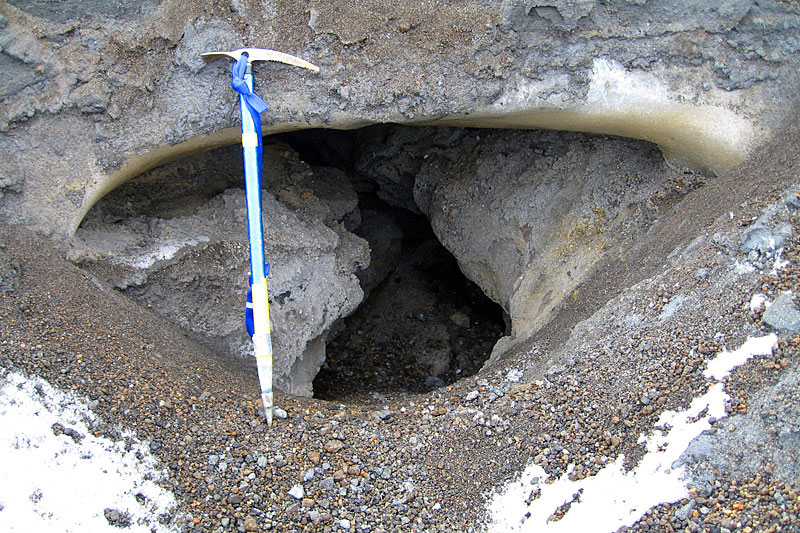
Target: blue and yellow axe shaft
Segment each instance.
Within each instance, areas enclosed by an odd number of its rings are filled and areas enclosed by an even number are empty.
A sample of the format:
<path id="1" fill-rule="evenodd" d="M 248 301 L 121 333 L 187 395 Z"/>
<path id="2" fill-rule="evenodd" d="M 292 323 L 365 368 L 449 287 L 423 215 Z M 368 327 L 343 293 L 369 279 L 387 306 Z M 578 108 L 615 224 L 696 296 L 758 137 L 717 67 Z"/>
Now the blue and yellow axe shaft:
<path id="1" fill-rule="evenodd" d="M 241 124 L 249 243 L 250 254 L 252 311 L 253 315 L 253 331 L 252 336 L 263 405 L 267 422 L 271 425 L 273 414 L 273 358 L 266 274 L 262 217 L 262 160 L 263 154 L 261 132 L 260 113 L 266 110 L 266 105 L 261 106 L 254 98 L 252 68 L 247 55 L 242 55 L 234 65 L 232 86 L 240 93 Z"/>
<path id="2" fill-rule="evenodd" d="M 267 109 L 267 104 L 253 92 L 253 79 L 251 63 L 258 60 L 277 61 L 317 71 L 318 67 L 298 58 L 277 51 L 249 48 L 228 52 L 213 52 L 202 54 L 204 61 L 210 61 L 226 55 L 236 60 L 232 70 L 232 88 L 240 93 L 241 124 L 251 272 L 250 287 L 246 317 L 249 332 L 252 337 L 265 415 L 267 423 L 271 425 L 273 417 L 273 356 L 266 275 L 270 272 L 269 267 L 265 262 L 262 216 L 262 159 L 263 155 L 260 114 Z M 252 305 L 252 332 L 250 328 L 249 306 Z"/>

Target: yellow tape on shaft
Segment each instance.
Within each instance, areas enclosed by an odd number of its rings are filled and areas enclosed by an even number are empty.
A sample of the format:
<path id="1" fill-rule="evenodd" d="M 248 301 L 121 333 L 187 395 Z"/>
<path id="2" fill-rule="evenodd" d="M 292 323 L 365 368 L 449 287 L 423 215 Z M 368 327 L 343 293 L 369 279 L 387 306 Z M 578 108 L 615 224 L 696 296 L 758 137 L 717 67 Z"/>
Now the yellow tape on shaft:
<path id="1" fill-rule="evenodd" d="M 253 147 L 257 147 L 259 142 L 258 135 L 254 132 L 247 132 L 242 134 L 242 146 L 246 148 Z"/>

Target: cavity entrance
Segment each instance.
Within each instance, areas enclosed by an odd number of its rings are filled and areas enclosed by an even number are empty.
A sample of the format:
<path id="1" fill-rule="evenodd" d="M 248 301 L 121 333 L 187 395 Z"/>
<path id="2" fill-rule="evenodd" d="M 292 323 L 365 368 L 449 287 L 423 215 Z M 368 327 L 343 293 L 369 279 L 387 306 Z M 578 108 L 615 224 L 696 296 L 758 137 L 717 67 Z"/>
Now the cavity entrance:
<path id="1" fill-rule="evenodd" d="M 359 168 L 363 140 L 386 136 L 391 126 L 344 132 L 315 130 L 265 138 L 264 175 L 264 220 L 267 257 L 273 268 L 269 279 L 277 387 L 289 393 L 342 400 L 376 392 L 425 392 L 479 371 L 504 329 L 503 312 L 462 274 L 454 257 L 438 242 L 426 218 L 413 205 L 413 175 L 400 175 L 390 194 Z M 70 258 L 221 355 L 249 361 L 251 353 L 243 318 L 248 268 L 241 149 L 234 145 L 195 154 L 143 173 L 109 193 L 88 213 L 71 243 Z M 387 158 L 402 151 L 402 146 L 388 147 Z"/>

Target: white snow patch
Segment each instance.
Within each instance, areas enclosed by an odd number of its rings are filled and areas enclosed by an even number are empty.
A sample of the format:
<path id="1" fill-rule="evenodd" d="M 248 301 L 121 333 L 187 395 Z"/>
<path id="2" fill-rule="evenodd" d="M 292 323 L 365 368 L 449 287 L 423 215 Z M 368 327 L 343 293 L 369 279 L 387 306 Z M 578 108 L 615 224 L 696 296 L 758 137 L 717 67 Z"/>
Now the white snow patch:
<path id="1" fill-rule="evenodd" d="M 491 519 L 488 530 L 496 532 L 582 531 L 609 532 L 634 524 L 649 509 L 662 503 L 677 501 L 688 494 L 683 468 L 673 468 L 673 464 L 687 448 L 692 440 L 712 426 L 708 420 L 712 417 L 719 419 L 726 416 L 725 405 L 728 398 L 722 383 L 712 383 L 705 394 L 693 400 L 688 408 L 679 412 L 667 411 L 660 416 L 653 433 L 640 439 L 646 446 L 647 452 L 633 470 L 625 472 L 622 455 L 591 478 L 574 481 L 569 480 L 572 464 L 564 475 L 551 484 L 544 483 L 547 475 L 541 466 L 531 463 L 517 481 L 510 483 L 492 495 L 488 508 Z M 738 355 L 730 358 L 727 351 L 722 353 L 708 364 L 729 370 L 739 361 L 745 362 L 750 356 L 769 353 L 778 345 L 775 334 L 749 340 L 733 353 Z M 553 520 L 555 511 L 567 502 L 573 502 L 560 520 Z"/>
<path id="2" fill-rule="evenodd" d="M 156 532 L 175 531 L 158 521 L 158 515 L 172 511 L 176 504 L 173 495 L 153 482 L 163 478 L 147 446 L 135 439 L 130 431 L 121 431 L 123 438 L 117 442 L 92 435 L 87 424 L 93 424 L 97 419 L 84 402 L 72 393 L 59 391 L 40 378 L 29 379 L 13 371 L 0 378 L 0 425 L 4 428 L 0 435 L 0 532 L 52 531 L 81 533 L 86 532 L 119 532 L 120 528 L 111 525 L 103 514 L 106 509 L 112 509 L 129 518 L 131 526 L 123 529 L 130 532 Z M 54 435 L 53 425 L 57 423 L 80 434 L 76 439 L 66 434 Z M 126 441 L 133 445 L 126 451 Z"/>
<path id="3" fill-rule="evenodd" d="M 775 261 L 772 268 L 771 273 L 773 276 L 777 276 L 779 271 L 783 269 L 789 265 L 789 261 L 782 259 L 783 249 L 782 247 L 777 250 L 776 255 Z"/>
<path id="4" fill-rule="evenodd" d="M 713 379 L 719 381 L 728 376 L 735 367 L 745 363 L 753 356 L 771 354 L 778 344 L 778 336 L 774 333 L 763 337 L 755 338 L 750 338 L 738 349 L 731 352 L 725 350 L 719 354 L 712 360 L 708 364 L 704 374 L 707 378 Z"/>
<path id="5" fill-rule="evenodd" d="M 755 312 L 762 308 L 762 306 L 766 308 L 769 304 L 767 296 L 761 293 L 758 293 L 753 295 L 749 303 L 749 308 L 751 312 Z"/>

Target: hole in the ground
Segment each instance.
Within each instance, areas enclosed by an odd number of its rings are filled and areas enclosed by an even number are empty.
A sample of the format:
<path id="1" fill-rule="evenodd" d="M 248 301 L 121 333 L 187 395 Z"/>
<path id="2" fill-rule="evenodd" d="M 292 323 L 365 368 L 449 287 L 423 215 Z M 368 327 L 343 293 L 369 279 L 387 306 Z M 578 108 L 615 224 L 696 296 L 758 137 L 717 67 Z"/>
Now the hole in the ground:
<path id="1" fill-rule="evenodd" d="M 344 400 L 378 392 L 402 391 L 423 392 L 440 387 L 477 372 L 488 358 L 495 343 L 504 331 L 503 311 L 460 271 L 456 259 L 437 240 L 426 218 L 401 208 L 392 208 L 374 197 L 362 200 L 365 210 L 374 212 L 369 216 L 383 220 L 382 227 L 357 228 L 355 233 L 381 243 L 391 231 L 391 238 L 397 239 L 396 248 L 384 257 L 374 257 L 378 268 L 387 267 L 388 274 L 376 284 L 365 277 L 363 284 L 372 290 L 357 312 L 345 319 L 345 328 L 328 343 L 326 362 L 314 381 L 315 396 L 331 400 Z"/>
<path id="2" fill-rule="evenodd" d="M 369 242 L 372 254 L 370 267 L 358 275 L 368 296 L 356 312 L 345 319 L 343 330 L 334 332 L 328 343 L 326 360 L 314 381 L 315 396 L 332 401 L 363 397 L 367 394 L 396 391 L 423 392 L 449 384 L 477 372 L 488 358 L 495 343 L 504 332 L 505 324 L 502 308 L 487 297 L 476 284 L 465 277 L 452 254 L 438 241 L 426 217 L 409 209 L 391 205 L 377 196 L 377 185 L 359 171 L 360 148 L 365 140 L 389 137 L 392 126 L 377 126 L 355 131 L 308 130 L 281 135 L 276 138 L 290 145 L 308 164 L 339 168 L 348 173 L 358 194 L 362 220 L 354 232 Z M 408 189 L 397 194 L 401 198 L 411 198 L 413 175 L 411 179 Z"/>
<path id="3" fill-rule="evenodd" d="M 392 127 L 382 126 L 349 132 L 312 130 L 265 139 L 265 187 L 282 205 L 282 227 L 264 229 L 272 243 L 267 245 L 268 259 L 272 252 L 271 300 L 276 336 L 307 335 L 306 352 L 319 350 L 319 342 L 327 342 L 327 359 L 294 364 L 288 373 L 306 374 L 323 365 L 313 382 L 315 397 L 347 401 L 376 392 L 432 390 L 479 371 L 504 329 L 503 311 L 462 274 L 454 257 L 438 242 L 427 219 L 413 207 L 413 176 L 399 176 L 393 206 L 370 178 L 359 173 L 357 164 L 363 139 L 388 136 Z M 77 233 L 72 252 L 74 259 L 219 352 L 246 356 L 249 345 L 242 320 L 247 274 L 246 226 L 244 222 L 241 149 L 232 145 L 180 160 L 147 172 L 111 192 L 90 211 Z M 321 295 L 330 299 L 345 287 L 350 270 L 368 295 L 351 316 L 314 330 L 299 332 L 292 319 L 323 322 L 329 310 L 313 299 Z M 313 287 L 316 266 L 321 277 L 326 253 L 336 258 L 333 269 L 348 270 L 341 277 L 321 282 L 342 285 L 327 293 L 324 287 Z M 354 234 L 369 242 L 370 267 L 359 271 L 357 253 L 346 249 L 359 246 Z M 306 395 L 311 388 L 292 388 L 291 379 L 284 381 L 284 389 Z M 316 241 L 332 238 L 337 247 L 332 253 Z M 280 315 L 287 317 L 281 330 Z"/>

